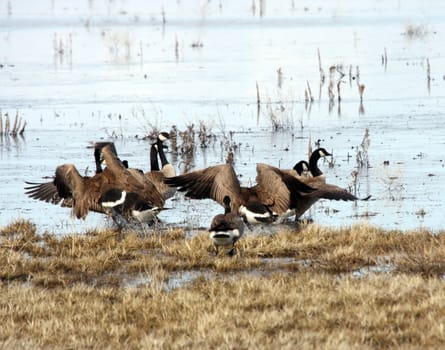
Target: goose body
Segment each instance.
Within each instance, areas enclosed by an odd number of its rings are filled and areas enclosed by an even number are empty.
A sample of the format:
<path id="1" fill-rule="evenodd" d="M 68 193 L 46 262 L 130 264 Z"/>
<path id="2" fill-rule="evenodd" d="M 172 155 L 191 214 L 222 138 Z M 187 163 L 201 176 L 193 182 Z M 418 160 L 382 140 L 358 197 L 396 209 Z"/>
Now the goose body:
<path id="1" fill-rule="evenodd" d="M 122 191 L 114 188 L 109 190 L 100 198 L 100 202 L 103 208 L 110 210 L 113 217 L 120 216 L 127 219 L 132 217 L 141 223 L 146 223 L 155 221 L 162 208 L 154 206 L 150 203 L 144 200 L 138 193 Z"/>
<path id="2" fill-rule="evenodd" d="M 235 244 L 243 234 L 244 230 L 244 223 L 240 216 L 235 213 L 231 213 L 230 201 L 231 201 L 229 196 L 225 196 L 223 200 L 224 204 L 225 210 L 224 214 L 218 214 L 213 218 L 209 229 L 210 236 L 216 251 L 217 255 L 219 251 L 219 247 L 224 246 L 224 247 L 231 246 L 231 250 L 229 251 L 229 255 L 233 255 L 234 249 Z"/>
<path id="3" fill-rule="evenodd" d="M 101 197 L 110 190 L 116 189 L 123 191 L 137 193 L 141 199 L 153 207 L 162 207 L 164 203 L 164 199 L 153 184 L 149 181 L 136 169 L 127 169 L 118 158 L 115 151 L 114 145 L 105 145 L 101 151 L 107 166 L 102 172 L 97 173 L 91 177 L 81 175 L 73 164 L 64 164 L 57 167 L 55 172 L 54 181 L 45 183 L 26 183 L 31 186 L 25 187 L 27 195 L 32 198 L 56 204 L 61 202 L 67 206 L 71 206 L 73 215 L 78 218 L 85 218 L 89 211 L 105 213 L 109 210 L 101 205 Z"/>
<path id="4" fill-rule="evenodd" d="M 145 175 L 156 187 L 161 194 L 165 201 L 166 200 L 174 196 L 176 189 L 171 187 L 164 183 L 164 179 L 168 177 L 174 177 L 176 174 L 173 165 L 169 163 L 164 152 L 164 142 L 169 139 L 169 134 L 165 132 L 161 132 L 158 136 L 157 141 L 151 146 L 150 155 L 151 171 L 145 173 Z M 159 166 L 158 159 L 158 155 L 161 161 L 161 169 Z"/>
<path id="5" fill-rule="evenodd" d="M 170 178 L 165 178 L 165 183 L 170 186 L 177 187 L 179 192 L 185 192 L 186 197 L 194 199 L 200 199 L 209 198 L 214 200 L 225 207 L 224 199 L 227 195 L 230 199 L 230 212 L 235 213 L 242 216 L 247 223 L 252 224 L 273 222 L 277 219 L 280 208 L 284 208 L 289 201 L 289 198 L 282 198 L 290 195 L 287 188 L 278 194 L 275 188 L 273 187 L 275 183 L 267 176 L 260 176 L 261 165 L 257 165 L 257 184 L 252 187 L 243 187 L 241 186 L 233 168 L 230 164 L 221 164 Z M 299 197 L 299 191 L 307 192 L 312 190 L 311 188 L 294 177 L 288 176 L 286 178 L 292 182 L 295 196 Z"/>
<path id="6" fill-rule="evenodd" d="M 297 219 L 302 215 L 314 204 L 321 199 L 351 201 L 364 200 L 368 200 L 371 196 L 363 198 L 359 198 L 343 188 L 334 184 L 326 183 L 326 179 L 323 173 L 318 166 L 318 160 L 323 157 L 332 155 L 323 148 L 319 148 L 314 151 L 309 159 L 309 163 L 304 160 L 298 162 L 289 172 L 293 173 L 300 181 L 315 189 L 313 192 L 301 194 L 302 199 L 297 202 L 292 210 Z"/>
<path id="7" fill-rule="evenodd" d="M 157 216 L 162 209 L 162 206 L 156 205 L 149 201 L 141 194 L 133 192 L 128 193 L 122 188 L 114 188 L 104 193 L 100 200 L 101 205 L 109 209 L 113 216 L 123 216 L 124 218 L 133 217 L 142 222 L 149 222 L 158 221 Z M 151 170 L 145 173 L 141 172 L 141 177 L 142 181 L 148 183 L 154 187 L 154 191 L 159 194 L 163 202 L 170 198 L 174 195 L 175 189 L 167 185 L 163 181 L 166 176 L 175 176 L 174 167 L 168 161 L 165 155 L 163 142 L 168 139 L 168 133 L 159 133 L 157 140 L 150 148 L 150 158 Z M 162 168 L 159 167 L 158 154 L 161 160 Z"/>

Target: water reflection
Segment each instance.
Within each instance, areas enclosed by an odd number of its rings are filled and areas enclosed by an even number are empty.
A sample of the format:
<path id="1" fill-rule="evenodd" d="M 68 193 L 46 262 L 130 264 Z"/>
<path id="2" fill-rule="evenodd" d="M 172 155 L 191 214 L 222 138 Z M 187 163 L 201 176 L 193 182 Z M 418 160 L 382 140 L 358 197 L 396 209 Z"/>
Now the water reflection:
<path id="1" fill-rule="evenodd" d="M 346 6 L 340 2 L 328 2 L 317 11 L 306 11 L 283 0 L 277 2 L 251 1 L 252 9 L 241 2 L 190 2 L 166 1 L 161 5 L 155 2 L 88 1 L 75 7 L 67 0 L 50 2 L 9 2 L 8 16 L 0 29 L 4 50 L 0 64 L 2 95 L 1 167 L 3 202 L 0 212 L 0 221 L 5 222 L 20 215 L 29 217 L 49 229 L 69 215 L 66 211 L 32 202 L 23 195 L 23 181 L 52 175 L 57 164 L 71 162 L 85 169 L 92 162 L 83 151 L 90 140 L 115 139 L 136 162 L 147 164 L 147 153 L 141 154 L 141 134 L 152 124 L 165 131 L 176 125 L 169 155 L 180 172 L 234 160 L 238 172 L 251 181 L 255 179 L 255 163 L 261 162 L 290 166 L 307 151 L 308 139 L 322 139 L 325 146 L 336 151 L 334 168 L 324 167 L 327 178 L 345 187 L 356 179 L 350 172 L 358 171 L 357 191 L 365 189 L 377 200 L 358 204 L 368 215 L 371 222 L 385 226 L 414 227 L 421 221 L 428 227 L 443 225 L 443 200 L 437 190 L 441 185 L 441 176 L 427 177 L 428 173 L 440 174 L 443 169 L 441 155 L 430 150 L 442 148 L 443 124 L 444 87 L 434 76 L 434 67 L 444 66 L 443 46 L 435 44 L 443 41 L 443 3 L 431 1 L 427 5 L 402 7 L 395 12 L 386 2 L 365 1 Z M 213 215 L 207 203 L 195 202 L 188 213 L 183 207 L 161 213 L 166 222 L 194 220 L 205 228 Z M 325 217 L 322 206 L 313 209 L 316 221 L 337 226 L 351 224 L 350 204 L 329 203 L 330 207 L 343 209 Z M 405 37 L 400 35 L 401 23 L 421 7 L 422 14 L 436 14 L 429 19 L 438 33 L 428 33 L 420 26 L 407 27 Z M 355 150 L 368 126 L 374 140 L 369 150 L 370 169 L 359 169 L 355 161 Z M 26 139 L 18 132 L 16 136 L 4 132 L 6 107 L 13 127 L 15 108 L 28 119 Z M 386 176 L 381 164 L 390 160 L 389 170 L 403 164 L 403 184 Z M 29 45 L 20 45 L 31 38 L 33 55 L 29 55 Z M 426 51 L 431 59 L 416 64 Z M 429 155 L 424 158 L 412 158 L 418 151 Z M 387 65 L 387 47 L 391 49 L 391 65 Z M 422 217 L 414 214 L 423 208 L 427 214 Z M 216 142 L 211 138 L 215 134 L 225 136 Z M 421 38 L 407 43 L 404 37 Z M 196 144 L 191 144 L 191 126 Z M 20 151 L 20 157 L 14 157 L 13 149 Z M 427 86 L 417 83 L 427 78 Z M 376 20 L 375 11 L 384 14 Z M 436 83 L 431 91 L 431 80 Z"/>
<path id="2" fill-rule="evenodd" d="M 13 149 L 19 151 L 25 143 L 25 139 L 24 135 L 25 129 L 27 124 L 25 120 L 20 116 L 18 111 L 16 112 L 14 120 L 11 122 L 8 111 L 3 116 L 0 110 L 0 147 L 1 151 L 6 150 L 4 151 L 9 152 Z"/>

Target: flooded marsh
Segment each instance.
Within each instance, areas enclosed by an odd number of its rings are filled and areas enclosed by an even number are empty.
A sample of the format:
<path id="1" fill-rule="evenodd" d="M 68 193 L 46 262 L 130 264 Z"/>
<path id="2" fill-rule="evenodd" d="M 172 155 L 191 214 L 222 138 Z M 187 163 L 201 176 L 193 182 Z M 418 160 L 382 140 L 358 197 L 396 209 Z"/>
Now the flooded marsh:
<path id="1" fill-rule="evenodd" d="M 444 342 L 445 218 L 443 214 L 445 75 L 444 67 L 445 5 L 439 1 L 295 1 L 291 0 L 203 1 L 92 0 L 80 2 L 62 0 L 22 1 L 0 0 L 0 311 L 0 348 L 164 348 L 223 349 L 258 348 L 344 349 L 361 348 L 439 348 Z M 323 147 L 333 154 L 318 164 L 329 182 L 347 189 L 361 197 L 372 196 L 369 201 L 347 202 L 320 200 L 303 216 L 309 223 L 298 226 L 292 221 L 246 229 L 234 257 L 214 256 L 208 230 L 212 217 L 224 209 L 212 200 L 187 200 L 180 192 L 168 200 L 157 225 L 130 227 L 120 231 L 105 215 L 90 212 L 85 221 L 72 218 L 70 209 L 31 199 L 24 194 L 25 181 L 40 182 L 50 181 L 58 164 L 73 163 L 82 174 L 94 175 L 93 142 L 114 141 L 120 157 L 133 167 L 149 170 L 150 135 L 160 131 L 173 132 L 166 155 L 178 173 L 232 161 L 241 184 L 248 186 L 255 184 L 257 162 L 288 169 L 308 156 L 309 148 Z"/>
<path id="2" fill-rule="evenodd" d="M 94 166 L 90 142 L 113 139 L 121 156 L 126 158 L 136 167 L 148 169 L 149 142 L 143 139 L 154 129 L 169 131 L 173 125 L 182 132 L 192 125 L 198 135 L 199 125 L 205 125 L 207 134 L 214 135 L 214 141 L 201 148 L 198 136 L 192 154 L 176 154 L 170 150 L 168 156 L 179 174 L 187 161 L 191 169 L 223 163 L 232 150 L 236 169 L 245 185 L 255 182 L 255 165 L 258 161 L 290 169 L 298 160 L 307 158 L 308 146 L 319 144 L 334 153 L 332 162 L 321 164 L 328 181 L 356 191 L 361 196 L 372 195 L 372 200 L 365 203 L 320 202 L 307 214 L 318 223 L 338 227 L 364 221 L 386 228 L 412 229 L 422 227 L 438 230 L 444 226 L 441 186 L 443 182 L 443 116 L 445 92 L 442 47 L 438 44 L 444 40 L 443 6 L 433 1 L 420 5 L 417 1 L 379 3 L 367 1 L 351 6 L 344 3 L 297 3 L 285 0 L 277 2 L 260 1 L 233 3 L 223 1 L 186 3 L 167 1 L 157 4 L 128 1 L 91 2 L 74 5 L 64 0 L 32 3 L 0 1 L 1 85 L 0 107 L 3 117 L 18 114 L 27 124 L 25 133 L 14 138 L 3 134 L 0 145 L 2 199 L 0 206 L 0 221 L 3 226 L 15 218 L 31 219 L 43 230 L 70 233 L 110 225 L 102 216 L 91 214 L 85 222 L 72 219 L 67 209 L 33 201 L 24 195 L 24 181 L 38 181 L 53 175 L 56 165 L 72 162 L 82 171 L 91 173 Z M 211 201 L 186 201 L 179 194 L 160 215 L 162 223 L 195 229 L 208 226 L 211 218 L 222 209 Z M 369 133 L 366 164 L 362 161 L 365 132 Z"/>

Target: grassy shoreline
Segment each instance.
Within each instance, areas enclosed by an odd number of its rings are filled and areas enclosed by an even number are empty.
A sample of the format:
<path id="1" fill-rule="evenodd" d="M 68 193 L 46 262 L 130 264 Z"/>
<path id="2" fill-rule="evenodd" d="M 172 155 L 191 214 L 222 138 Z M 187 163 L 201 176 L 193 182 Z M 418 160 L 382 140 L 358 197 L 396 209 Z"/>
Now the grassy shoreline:
<path id="1" fill-rule="evenodd" d="M 387 231 L 364 225 L 335 229 L 310 225 L 297 232 L 287 230 L 261 235 L 247 234 L 239 243 L 240 254 L 233 258 L 213 256 L 207 231 L 188 239 L 182 230 L 172 230 L 142 236 L 133 232 L 124 234 L 110 230 L 59 237 L 53 234 L 37 235 L 35 225 L 26 221 L 17 221 L 0 229 L 0 322 L 0 347 L 9 348 L 170 348 L 320 348 L 438 348 L 445 342 L 445 296 L 443 292 L 445 268 L 445 238 L 443 232 L 414 231 L 410 232 Z"/>

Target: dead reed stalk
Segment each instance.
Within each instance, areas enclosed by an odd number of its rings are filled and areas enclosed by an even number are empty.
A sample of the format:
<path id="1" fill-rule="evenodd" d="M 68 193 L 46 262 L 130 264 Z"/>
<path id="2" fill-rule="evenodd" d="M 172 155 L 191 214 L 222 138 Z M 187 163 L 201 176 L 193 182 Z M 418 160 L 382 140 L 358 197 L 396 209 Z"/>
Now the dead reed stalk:
<path id="1" fill-rule="evenodd" d="M 357 167 L 360 168 L 368 168 L 370 167 L 368 151 L 369 151 L 370 142 L 370 138 L 369 129 L 367 128 L 366 127 L 364 136 L 361 143 L 359 147 L 356 148 L 356 157 Z"/>
<path id="2" fill-rule="evenodd" d="M 7 113 L 5 113 L 5 129 L 4 133 L 5 135 L 9 135 L 10 129 L 10 123 L 9 114 Z"/>
<path id="3" fill-rule="evenodd" d="M 358 87 L 360 99 L 361 103 L 363 100 L 363 96 L 365 88 L 365 85 L 363 84 L 359 84 Z"/>
<path id="4" fill-rule="evenodd" d="M 320 80 L 321 85 L 323 84 L 325 80 L 325 76 L 324 71 L 322 67 L 320 51 L 318 47 L 317 49 L 318 62 L 319 66 Z"/>
<path id="5" fill-rule="evenodd" d="M 308 80 L 307 83 L 307 88 L 309 101 L 312 102 L 314 101 L 314 97 L 313 97 L 309 82 Z"/>
<path id="6" fill-rule="evenodd" d="M 431 68 L 429 60 L 429 58 L 427 58 L 427 84 L 428 90 L 430 93 L 431 81 Z"/>
<path id="7" fill-rule="evenodd" d="M 384 53 L 383 53 L 381 58 L 382 64 L 383 67 L 384 65 L 386 71 L 387 66 L 387 51 L 385 46 L 384 48 Z"/>
<path id="8" fill-rule="evenodd" d="M 281 68 L 278 68 L 277 73 L 277 85 L 280 90 L 282 88 L 283 80 L 283 73 Z"/>
<path id="9" fill-rule="evenodd" d="M 0 110 L 0 135 L 5 136 L 10 136 L 15 137 L 18 135 L 23 135 L 27 124 L 26 120 L 22 119 L 19 115 L 19 113 L 17 110 L 16 112 L 13 123 L 11 129 L 11 122 L 9 117 L 9 113 L 5 113 L 4 116 L 5 116 L 5 120 L 3 123 L 3 116 Z"/>
<path id="10" fill-rule="evenodd" d="M 170 130 L 169 135 L 170 139 L 170 143 L 172 150 L 173 153 L 176 154 L 178 153 L 178 139 L 177 141 L 178 135 L 178 130 L 176 126 L 177 125 L 173 125 Z"/>

